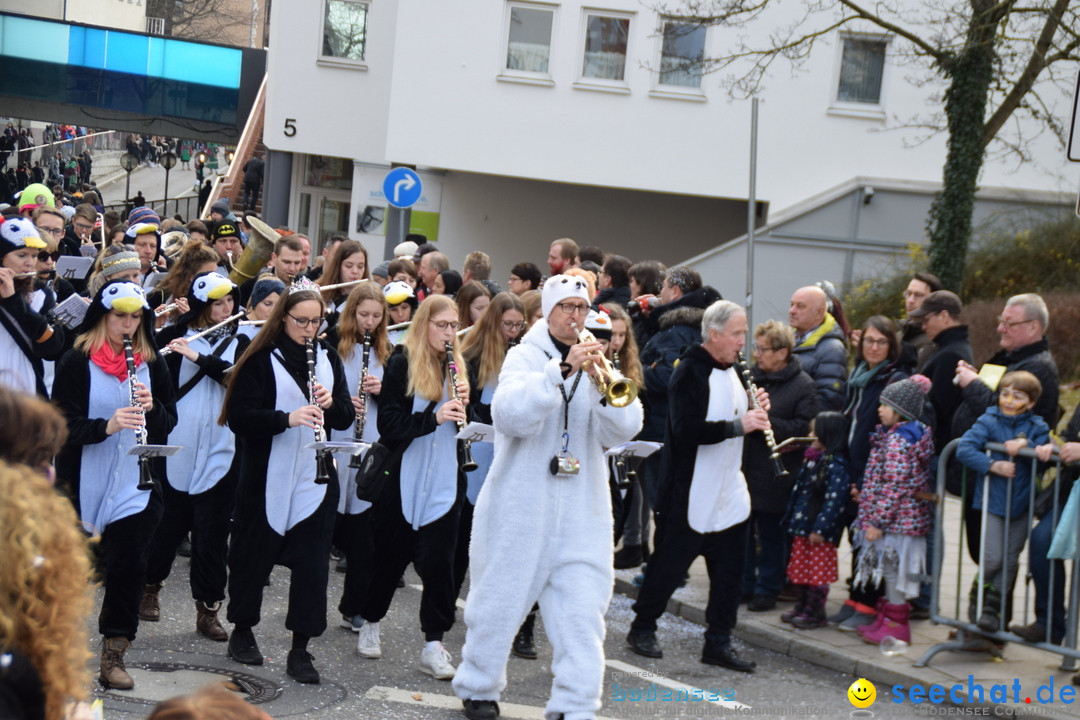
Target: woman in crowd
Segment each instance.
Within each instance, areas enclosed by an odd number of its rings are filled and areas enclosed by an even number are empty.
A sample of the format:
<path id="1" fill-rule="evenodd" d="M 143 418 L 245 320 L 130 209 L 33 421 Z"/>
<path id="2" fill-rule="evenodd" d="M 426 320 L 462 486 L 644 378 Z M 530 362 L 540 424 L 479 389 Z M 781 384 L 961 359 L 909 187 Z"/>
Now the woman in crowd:
<path id="1" fill-rule="evenodd" d="M 457 294 L 456 299 L 459 312 L 459 320 L 463 328 L 470 328 L 478 321 L 491 302 L 491 294 L 480 282 L 471 280 L 463 285 Z"/>
<path id="2" fill-rule="evenodd" d="M 353 432 L 362 431 L 361 442 L 374 443 L 379 441 L 377 422 L 384 367 L 392 349 L 387 333 L 387 302 L 384 292 L 377 284 L 369 282 L 354 287 L 345 304 L 339 322 L 328 332 L 328 342 L 336 348 L 343 363 L 346 385 L 349 390 L 357 417 Z M 334 546 L 343 552 L 345 563 L 344 589 L 339 605 L 342 616 L 341 625 L 358 632 L 363 623 L 360 611 L 370 577 L 374 556 L 374 542 L 371 503 L 356 498 L 356 475 L 358 471 L 344 457 L 339 457 L 340 494 L 334 532 Z"/>
<path id="3" fill-rule="evenodd" d="M 329 553 L 339 489 L 332 461 L 319 462 L 316 450 L 306 447 L 323 431 L 348 429 L 355 416 L 340 359 L 334 350 L 315 338 L 326 306 L 317 287 L 292 286 L 279 300 L 266 324 L 239 359 L 230 376 L 219 422 L 225 422 L 241 440 L 241 462 L 229 558 L 229 601 L 227 619 L 235 625 L 228 644 L 229 657 L 244 664 L 260 665 L 264 662 L 252 629 L 259 623 L 264 585 L 276 563 L 291 568 L 289 604 L 285 627 L 292 632 L 292 648 L 288 654 L 286 672 L 300 683 L 319 683 L 319 675 L 307 650 L 309 640 L 325 632 Z M 315 355 L 314 372 L 309 371 L 306 348 L 310 342 Z"/>
<path id="4" fill-rule="evenodd" d="M 317 283 L 321 287 L 365 279 L 370 280 L 367 251 L 358 241 L 346 240 L 339 243 L 330 256 Z M 341 313 L 354 286 L 350 286 L 323 292 L 323 296 L 328 308 L 326 323 L 329 328 L 336 324 Z"/>
<path id="5" fill-rule="evenodd" d="M 130 690 L 135 683 L 124 667 L 123 657 L 138 630 L 138 609 L 145 581 L 150 541 L 162 515 L 161 460 L 149 461 L 150 470 L 158 482 L 152 490 L 139 490 L 140 459 L 126 453 L 144 435 L 148 444 L 164 444 L 176 421 L 174 389 L 168 368 L 156 352 L 153 336 L 153 315 L 139 286 L 129 281 L 110 281 L 95 294 L 73 347 L 58 362 L 54 388 L 56 402 L 68 422 L 69 437 L 56 462 L 60 484 L 70 495 L 88 532 L 101 535 L 98 555 L 104 582 L 105 593 L 98 625 L 104 639 L 99 680 L 107 687 Z M 123 339 L 130 338 L 136 377 L 129 378 Z"/>
<path id="6" fill-rule="evenodd" d="M 95 261 L 87 286 L 88 291 L 92 297 L 107 282 L 120 279 L 140 283 L 140 259 L 133 246 L 121 244 L 117 244 L 109 246 L 99 253 Z"/>
<path id="7" fill-rule="evenodd" d="M 880 396 L 886 386 L 910 376 L 911 368 L 905 364 L 896 325 L 892 320 L 883 316 L 872 316 L 864 323 L 861 335 L 856 347 L 858 360 L 848 379 L 843 412 L 848 422 L 848 443 L 852 482 L 860 489 L 870 451 L 871 436 L 880 421 L 878 414 Z M 853 589 L 841 610 L 829 618 L 830 622 L 838 625 L 843 630 L 854 631 L 860 626 L 872 623 L 877 616 L 877 606 L 882 597 L 883 590 L 880 583 L 867 583 L 862 589 Z M 848 516 L 849 522 L 855 519 L 855 507 L 850 506 Z M 854 569 L 857 560 L 857 553 L 852 560 Z"/>
<path id="8" fill-rule="evenodd" d="M 462 276 L 455 270 L 443 270 L 435 278 L 430 289 L 431 294 L 443 295 L 454 298 L 462 285 Z"/>
<path id="9" fill-rule="evenodd" d="M 0 382 L 21 391 L 47 396 L 42 359 L 55 359 L 64 349 L 64 333 L 62 327 L 52 327 L 44 316 L 32 310 L 28 303 L 37 283 L 35 269 L 37 253 L 46 247 L 33 223 L 25 218 L 11 218 L 0 223 Z"/>
<path id="10" fill-rule="evenodd" d="M 166 278 L 150 294 L 149 301 L 156 311 L 161 310 L 158 306 L 174 302 L 178 304 L 177 308 L 159 318 L 159 322 L 164 322 L 167 317 L 177 317 L 182 313 L 188 312 L 186 295 L 191 287 L 193 279 L 199 274 L 216 271 L 219 258 L 214 250 L 199 242 L 189 241 L 170 270 Z"/>
<path id="11" fill-rule="evenodd" d="M 423 583 L 419 617 L 426 642 L 420 658 L 420 669 L 438 679 L 450 680 L 456 671 L 441 641 L 453 624 L 455 613 L 454 561 L 464 480 L 459 462 L 458 423 L 465 423 L 469 389 L 464 363 L 458 351 L 448 358 L 446 346 L 456 347 L 457 307 L 449 296 L 433 295 L 421 303 L 403 345 L 389 357 L 384 376 L 378 416 L 379 440 L 391 450 L 385 466 L 390 476 L 375 507 L 380 530 L 376 537 L 375 567 L 361 613 L 365 622 L 358 636 L 358 654 L 374 659 L 381 656 L 379 622 L 386 615 L 400 577 L 412 561 Z M 452 361 L 457 366 L 457 385 L 451 389 L 446 366 Z"/>
<path id="12" fill-rule="evenodd" d="M 235 439 L 232 433 L 213 425 L 224 396 L 225 375 L 248 343 L 247 336 L 237 336 L 232 323 L 198 339 L 193 337 L 231 317 L 240 298 L 237 286 L 214 271 L 197 274 L 186 294 L 190 310 L 179 317 L 176 324 L 158 333 L 157 343 L 171 351 L 166 360 L 176 391 L 178 422 L 168 441 L 182 449 L 166 460 L 166 481 L 163 485 L 165 511 L 151 545 L 145 592 L 140 607 L 140 619 L 154 622 L 160 620 L 159 593 L 170 572 L 180 542 L 191 532 L 190 586 L 196 609 L 196 631 L 214 641 L 228 640 L 216 614 L 225 596 L 228 527 L 236 485 Z"/>
<path id="13" fill-rule="evenodd" d="M 542 311 L 542 292 L 539 290 L 530 290 L 519 296 L 525 309 L 525 320 L 530 328 L 539 320 L 543 318 Z"/>
<path id="14" fill-rule="evenodd" d="M 383 288 L 388 304 L 389 326 L 402 325 L 411 322 L 414 313 L 418 307 L 418 303 L 412 288 L 406 283 L 399 281 L 392 281 Z M 392 345 L 396 346 L 402 342 L 408 330 L 408 325 L 389 331 L 389 339 Z"/>

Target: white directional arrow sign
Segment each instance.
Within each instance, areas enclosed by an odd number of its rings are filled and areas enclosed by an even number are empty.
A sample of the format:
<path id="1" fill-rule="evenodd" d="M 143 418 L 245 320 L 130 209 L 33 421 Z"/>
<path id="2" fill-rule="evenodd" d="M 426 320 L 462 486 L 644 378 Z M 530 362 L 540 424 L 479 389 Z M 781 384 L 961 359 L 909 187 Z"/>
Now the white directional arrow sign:
<path id="1" fill-rule="evenodd" d="M 390 205 L 400 208 L 408 208 L 415 204 L 420 198 L 422 194 L 422 182 L 417 173 L 409 168 L 403 167 L 398 167 L 391 170 L 385 177 L 383 183 L 383 194 Z"/>

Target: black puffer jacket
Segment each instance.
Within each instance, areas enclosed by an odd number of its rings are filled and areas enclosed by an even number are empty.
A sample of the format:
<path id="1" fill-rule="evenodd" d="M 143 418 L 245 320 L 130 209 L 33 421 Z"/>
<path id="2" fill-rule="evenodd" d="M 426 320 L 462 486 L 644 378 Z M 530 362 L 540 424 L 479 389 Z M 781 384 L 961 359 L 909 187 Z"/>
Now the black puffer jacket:
<path id="1" fill-rule="evenodd" d="M 961 360 L 972 363 L 973 357 L 967 325 L 958 325 L 941 331 L 933 341 L 934 352 L 927 360 L 922 372 L 932 382 L 928 398 L 935 410 L 934 436 L 936 449 L 939 453 L 951 438 L 951 432 L 953 416 L 963 399 L 961 390 L 953 381 L 957 364 Z"/>
<path id="2" fill-rule="evenodd" d="M 768 392 L 770 403 L 769 416 L 776 442 L 779 443 L 790 437 L 806 437 L 811 421 L 820 410 L 815 383 L 802 369 L 798 358 L 792 357 L 785 367 L 775 373 L 765 373 L 756 365 L 750 369 L 755 386 Z M 743 451 L 743 471 L 751 497 L 751 506 L 754 511 L 779 514 L 785 511 L 792 488 L 802 460 L 802 449 L 782 454 L 782 460 L 790 475 L 783 477 L 775 477 L 764 433 L 754 432 L 745 436 Z"/>

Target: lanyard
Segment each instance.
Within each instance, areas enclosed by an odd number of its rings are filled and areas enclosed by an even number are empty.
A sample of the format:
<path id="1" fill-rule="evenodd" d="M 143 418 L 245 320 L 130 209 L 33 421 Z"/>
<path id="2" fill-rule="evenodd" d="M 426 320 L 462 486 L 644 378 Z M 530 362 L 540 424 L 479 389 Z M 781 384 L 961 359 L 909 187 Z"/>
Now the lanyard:
<path id="1" fill-rule="evenodd" d="M 559 389 L 564 401 L 564 414 L 563 452 L 568 452 L 569 439 L 568 426 L 569 404 L 574 396 L 583 373 L 581 369 L 579 368 L 568 396 L 563 384 L 559 384 Z"/>

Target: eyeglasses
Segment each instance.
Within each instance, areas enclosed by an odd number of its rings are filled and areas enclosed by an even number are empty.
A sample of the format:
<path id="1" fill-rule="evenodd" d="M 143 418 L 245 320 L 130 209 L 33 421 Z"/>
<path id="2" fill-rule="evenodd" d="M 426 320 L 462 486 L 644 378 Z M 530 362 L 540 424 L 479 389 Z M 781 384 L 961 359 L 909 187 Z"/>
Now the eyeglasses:
<path id="1" fill-rule="evenodd" d="M 85 231 L 91 231 L 94 229 L 94 225 L 89 224 L 73 223 L 75 229 Z"/>
<path id="2" fill-rule="evenodd" d="M 39 232 L 48 233 L 55 237 L 59 237 L 63 236 L 64 232 L 64 228 L 46 228 L 39 226 L 35 226 Z"/>
<path id="3" fill-rule="evenodd" d="M 868 338 L 864 337 L 862 341 L 864 346 L 872 346 L 883 347 L 889 345 L 889 340 L 886 338 Z"/>
<path id="4" fill-rule="evenodd" d="M 312 325 L 318 326 L 321 322 L 323 318 L 299 318 L 288 313 L 286 313 L 292 320 L 298 328 L 303 329 L 307 328 Z"/>
<path id="5" fill-rule="evenodd" d="M 45 262 L 49 260 L 56 261 L 63 255 L 59 252 L 54 252 L 50 253 L 47 251 L 40 251 L 37 257 L 38 261 Z"/>
<path id="6" fill-rule="evenodd" d="M 1016 326 L 1032 322 L 1035 322 L 1035 319 L 1030 319 L 1019 321 L 1009 321 L 1002 317 L 998 317 L 997 320 L 998 325 L 1004 325 L 1007 329 L 1011 329 Z"/>
<path id="7" fill-rule="evenodd" d="M 589 309 L 588 305 L 582 305 L 571 303 L 562 302 L 555 305 L 563 312 L 562 313 L 569 316 L 574 314 L 587 315 Z"/>
<path id="8" fill-rule="evenodd" d="M 448 329 L 451 329 L 456 332 L 462 327 L 462 323 L 458 322 L 440 321 L 430 321 L 440 332 L 444 332 Z"/>
<path id="9" fill-rule="evenodd" d="M 518 322 L 506 321 L 502 321 L 502 327 L 507 330 L 522 329 L 526 327 L 527 323 L 523 321 Z"/>
<path id="10" fill-rule="evenodd" d="M 754 344 L 754 352 L 761 354 L 771 351 L 775 351 L 778 349 L 770 346 L 763 346 Z"/>

